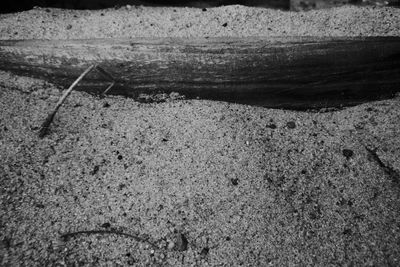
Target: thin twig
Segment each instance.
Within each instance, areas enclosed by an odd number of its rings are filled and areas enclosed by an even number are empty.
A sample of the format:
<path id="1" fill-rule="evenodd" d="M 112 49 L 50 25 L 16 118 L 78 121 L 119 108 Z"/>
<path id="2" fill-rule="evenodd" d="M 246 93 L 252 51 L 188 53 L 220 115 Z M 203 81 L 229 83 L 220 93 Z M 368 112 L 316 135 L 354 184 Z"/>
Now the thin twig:
<path id="1" fill-rule="evenodd" d="M 64 240 L 68 240 L 68 238 L 73 237 L 84 234 L 86 235 L 95 234 L 113 234 L 127 237 L 132 238 L 137 241 L 140 242 L 146 243 L 150 245 L 154 248 L 158 249 L 158 246 L 154 243 L 148 240 L 135 235 L 130 234 L 118 231 L 108 230 L 89 230 L 85 231 L 81 231 L 66 233 L 61 235 L 61 236 Z"/>
<path id="2" fill-rule="evenodd" d="M 46 135 L 53 120 L 55 115 L 65 100 L 76 86 L 96 65 L 92 65 L 86 69 L 73 83 L 65 92 L 59 100 L 56 105 L 56 106 L 52 112 L 48 115 L 46 119 L 43 123 L 39 132 L 39 137 L 42 138 Z"/>
<path id="3" fill-rule="evenodd" d="M 115 85 L 116 81 L 116 79 L 107 71 L 101 67 L 100 66 L 96 66 L 96 68 L 99 72 L 101 74 L 106 78 L 109 79 L 112 83 L 103 91 L 102 96 L 103 96 Z"/>
<path id="4" fill-rule="evenodd" d="M 96 68 L 102 75 L 106 77 L 111 81 L 115 81 L 115 78 L 107 71 L 101 67 L 100 66 L 96 66 Z"/>
<path id="5" fill-rule="evenodd" d="M 374 160 L 391 179 L 394 183 L 399 184 L 400 184 L 400 176 L 392 167 L 388 166 L 385 164 L 383 162 L 377 154 L 376 152 L 377 148 L 371 149 L 366 146 L 365 147 L 365 148 L 372 157 Z"/>
<path id="6" fill-rule="evenodd" d="M 113 82 L 103 91 L 102 95 L 104 96 L 115 84 L 115 82 Z"/>

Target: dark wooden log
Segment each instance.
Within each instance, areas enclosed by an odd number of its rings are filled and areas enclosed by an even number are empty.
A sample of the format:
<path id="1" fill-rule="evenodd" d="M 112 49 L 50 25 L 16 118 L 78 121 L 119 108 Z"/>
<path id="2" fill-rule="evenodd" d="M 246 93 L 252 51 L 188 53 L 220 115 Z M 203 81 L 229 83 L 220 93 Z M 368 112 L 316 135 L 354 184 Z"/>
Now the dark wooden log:
<path id="1" fill-rule="evenodd" d="M 316 108 L 358 104 L 368 100 L 391 96 L 400 89 L 400 37 L 357 37 L 351 38 L 289 37 L 275 38 L 265 38 L 206 38 L 196 39 L 162 38 L 106 39 L 76 40 L 40 40 L 0 41 L 0 69 L 30 76 L 44 78 L 62 85 L 70 85 L 89 65 L 97 64 L 108 71 L 116 80 L 116 87 L 111 92 L 136 97 L 141 93 L 151 94 L 177 92 L 189 98 L 201 98 L 273 107 L 298 108 Z M 110 81 L 100 74 L 93 72 L 80 85 L 81 89 L 90 91 L 106 88 Z"/>

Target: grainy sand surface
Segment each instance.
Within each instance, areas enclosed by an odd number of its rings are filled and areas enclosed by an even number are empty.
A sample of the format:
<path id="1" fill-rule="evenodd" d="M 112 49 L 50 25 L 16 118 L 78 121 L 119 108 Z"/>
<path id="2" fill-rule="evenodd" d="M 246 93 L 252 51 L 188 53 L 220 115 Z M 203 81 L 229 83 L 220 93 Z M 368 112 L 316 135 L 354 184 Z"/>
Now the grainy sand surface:
<path id="1" fill-rule="evenodd" d="M 96 98 L 83 92 L 73 92 L 58 113 L 47 137 L 39 139 L 37 133 L 39 127 L 62 93 L 62 89 L 40 80 L 0 72 L 0 265 L 5 266 L 90 266 L 107 265 L 162 266 L 285 266 L 289 265 L 346 266 L 400 266 L 400 141 L 400 98 L 365 104 L 340 111 L 321 113 L 296 112 L 209 101 L 170 101 L 158 104 L 143 104 L 121 97 Z M 192 15 L 205 13 L 200 10 L 175 8 L 180 15 L 176 20 L 193 22 L 192 26 L 187 27 L 171 20 L 174 9 L 141 8 L 129 10 L 69 11 L 41 9 L 18 14 L 0 16 L 0 35 L 2 39 L 159 36 L 226 35 L 234 36 L 257 35 L 399 35 L 399 9 L 346 8 L 298 13 L 246 8 L 235 6 L 207 10 L 215 19 Z M 63 238 L 65 233 L 103 230 Z M 288 24 L 287 20 L 294 17 L 299 24 Z M 136 20 L 155 23 L 153 27 Z M 267 21 L 271 26 L 271 31 L 265 28 Z M 228 20 L 228 27 L 219 26 Z"/>
<path id="2" fill-rule="evenodd" d="M 41 8 L 17 14 L 0 15 L 0 39 L 66 39 L 99 38 L 146 37 L 212 37 L 231 36 L 235 37 L 256 36 L 385 36 L 400 35 L 400 9 L 394 8 L 355 7 L 351 6 L 303 12 L 291 12 L 260 8 L 247 7 L 236 5 L 208 9 L 204 11 L 198 8 L 170 8 L 138 7 L 90 11 L 76 11 L 57 9 Z"/>

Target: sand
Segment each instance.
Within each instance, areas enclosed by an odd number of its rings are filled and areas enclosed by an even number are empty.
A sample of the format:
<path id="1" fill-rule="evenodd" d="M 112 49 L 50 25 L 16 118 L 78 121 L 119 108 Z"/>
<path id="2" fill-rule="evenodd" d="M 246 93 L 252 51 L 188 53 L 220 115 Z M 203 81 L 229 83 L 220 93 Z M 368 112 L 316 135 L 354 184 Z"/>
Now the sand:
<path id="1" fill-rule="evenodd" d="M 92 11 L 79 11 L 45 8 L 38 8 L 30 11 L 14 14 L 0 15 L 0 39 L 67 39 L 100 38 L 163 37 L 216 37 L 229 36 L 234 37 L 257 36 L 395 36 L 400 35 L 400 9 L 387 7 L 378 8 L 374 7 L 359 7 L 351 6 L 302 12 L 291 12 L 261 8 L 257 8 L 235 5 L 208 9 L 188 8 L 135 7 Z"/>
<path id="2" fill-rule="evenodd" d="M 143 104 L 124 97 L 112 96 L 103 99 L 81 92 L 73 92 L 57 115 L 48 136 L 40 140 L 37 130 L 64 90 L 41 80 L 0 72 L 0 242 L 0 266 L 97 266 L 101 265 L 166 266 L 285 266 L 289 265 L 346 266 L 400 266 L 400 126 L 400 97 L 330 112 L 299 112 L 200 100 L 170 100 L 164 103 Z M 233 6 L 202 10 L 176 8 L 179 21 L 200 22 L 205 24 L 178 28 L 176 22 L 169 20 L 175 9 L 141 8 L 95 11 L 68 11 L 39 9 L 18 14 L 0 16 L 0 35 L 2 39 L 123 37 L 146 36 L 199 36 L 295 35 L 399 35 L 399 9 L 348 7 L 303 13 L 294 13 Z M 216 27 L 229 19 L 227 27 Z M 264 29 L 267 22 L 271 24 L 272 31 Z M 156 26 L 144 26 L 152 20 Z"/>

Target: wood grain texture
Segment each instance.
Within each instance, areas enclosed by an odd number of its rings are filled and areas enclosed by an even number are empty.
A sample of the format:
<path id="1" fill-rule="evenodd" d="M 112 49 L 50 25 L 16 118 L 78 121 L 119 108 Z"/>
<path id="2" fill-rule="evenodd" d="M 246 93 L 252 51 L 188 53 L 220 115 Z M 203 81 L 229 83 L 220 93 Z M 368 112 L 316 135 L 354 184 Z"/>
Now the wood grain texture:
<path id="1" fill-rule="evenodd" d="M 91 64 L 98 64 L 117 79 L 117 85 L 113 92 L 134 97 L 141 93 L 178 92 L 189 98 L 201 98 L 273 107 L 310 108 L 328 107 L 355 104 L 380 97 L 392 95 L 400 89 L 400 37 L 329 38 L 295 37 L 285 38 L 204 38 L 200 39 L 156 38 L 71 40 L 38 40 L 0 41 L 0 69 L 31 76 L 43 78 L 67 86 Z M 84 81 L 80 87 L 84 90 L 103 89 L 110 81 L 94 71 Z"/>

